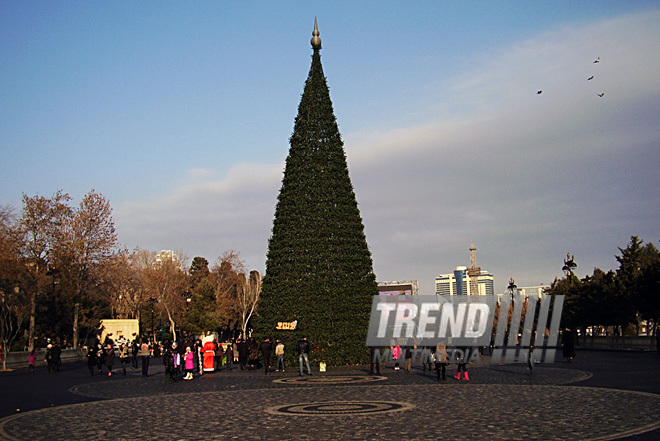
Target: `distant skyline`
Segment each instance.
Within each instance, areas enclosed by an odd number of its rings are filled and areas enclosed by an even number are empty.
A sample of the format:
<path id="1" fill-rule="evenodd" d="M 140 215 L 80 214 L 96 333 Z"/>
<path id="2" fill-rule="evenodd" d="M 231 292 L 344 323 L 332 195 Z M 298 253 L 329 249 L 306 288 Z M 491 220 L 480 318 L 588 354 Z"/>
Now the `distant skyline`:
<path id="1" fill-rule="evenodd" d="M 658 246 L 660 235 L 660 59 L 660 7 L 655 1 L 547 2 L 349 2 L 315 5 L 304 2 L 252 2 L 244 4 L 157 2 L 0 2 L 0 205 L 21 209 L 21 194 L 50 196 L 60 189 L 72 196 L 75 205 L 93 188 L 110 201 L 120 242 L 129 249 L 173 250 L 214 261 L 227 250 L 237 250 L 248 268 L 262 272 L 291 131 L 311 59 L 310 41 L 316 16 L 323 45 L 321 56 L 378 281 L 419 280 L 420 294 L 433 295 L 435 277 L 470 263 L 469 244 L 474 239 L 479 267 L 494 274 L 495 292 L 504 292 L 511 276 L 519 287 L 548 284 L 560 276 L 565 253 L 575 254 L 578 277 L 618 267 L 615 257 L 633 234 Z"/>

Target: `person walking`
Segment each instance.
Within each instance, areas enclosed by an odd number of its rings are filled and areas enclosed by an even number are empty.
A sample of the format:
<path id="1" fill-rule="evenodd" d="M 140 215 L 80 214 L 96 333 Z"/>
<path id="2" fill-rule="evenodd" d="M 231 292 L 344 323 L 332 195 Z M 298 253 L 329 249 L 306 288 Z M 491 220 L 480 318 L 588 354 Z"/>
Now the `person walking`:
<path id="1" fill-rule="evenodd" d="M 141 340 L 139 347 L 138 355 L 141 359 L 142 371 L 142 377 L 148 377 L 149 366 L 151 354 L 151 349 L 146 341 Z"/>
<path id="2" fill-rule="evenodd" d="M 457 373 L 454 378 L 461 381 L 461 371 L 463 374 L 462 379 L 469 382 L 469 375 L 467 369 L 467 360 L 468 348 L 460 348 L 453 350 L 457 360 Z"/>
<path id="3" fill-rule="evenodd" d="M 105 361 L 106 357 L 105 351 L 100 341 L 97 345 L 97 349 L 96 353 L 97 357 L 97 368 L 99 375 L 103 375 L 103 366 L 105 365 Z"/>
<path id="4" fill-rule="evenodd" d="M 297 342 L 297 351 L 299 355 L 299 375 L 302 376 L 303 374 L 303 362 L 306 364 L 308 375 L 312 375 L 312 374 L 309 362 L 309 354 L 311 351 L 311 346 L 308 341 L 306 336 L 303 336 L 302 339 Z"/>
<path id="5" fill-rule="evenodd" d="M 105 350 L 105 364 L 108 371 L 108 376 L 112 376 L 112 370 L 114 362 L 115 354 L 114 348 L 112 343 L 108 344 Z"/>
<path id="6" fill-rule="evenodd" d="M 90 374 L 90 376 L 94 376 L 94 367 L 96 366 L 97 362 L 97 344 L 93 343 L 89 345 L 88 350 L 86 355 L 87 359 L 87 363 Z"/>
<path id="7" fill-rule="evenodd" d="M 266 337 L 260 346 L 260 350 L 262 354 L 263 358 L 263 362 L 265 373 L 265 375 L 269 375 L 269 367 L 272 349 L 272 345 L 269 337 Z"/>
<path id="8" fill-rule="evenodd" d="M 284 372 L 285 370 L 284 357 L 284 345 L 281 340 L 277 339 L 276 341 L 275 348 L 275 354 L 277 358 L 277 367 L 276 372 Z"/>
<path id="9" fill-rule="evenodd" d="M 445 345 L 437 345 L 435 353 L 431 353 L 432 360 L 435 364 L 435 366 L 437 381 L 446 381 L 446 369 L 449 360 Z"/>

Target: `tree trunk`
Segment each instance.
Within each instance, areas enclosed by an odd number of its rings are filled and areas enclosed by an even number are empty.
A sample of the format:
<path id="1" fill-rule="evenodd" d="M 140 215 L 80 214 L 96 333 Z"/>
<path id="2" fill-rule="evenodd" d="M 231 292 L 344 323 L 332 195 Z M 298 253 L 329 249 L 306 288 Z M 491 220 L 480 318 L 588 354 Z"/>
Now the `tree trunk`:
<path id="1" fill-rule="evenodd" d="M 170 323 L 170 327 L 172 334 L 173 341 L 176 341 L 176 336 L 175 323 L 173 319 L 169 308 L 165 304 L 165 309 Z M 155 341 L 155 333 L 152 328 L 152 332 L 154 333 L 154 343 Z M 162 323 L 162 318 L 161 320 L 161 325 Z"/>
<path id="2" fill-rule="evenodd" d="M 74 349 L 78 348 L 78 325 L 79 307 L 79 303 L 75 303 L 74 307 L 73 328 L 73 347 Z"/>
<path id="3" fill-rule="evenodd" d="M 30 299 L 30 316 L 28 338 L 28 351 L 31 352 L 34 348 L 34 337 L 35 327 L 36 305 L 36 292 L 33 292 Z"/>

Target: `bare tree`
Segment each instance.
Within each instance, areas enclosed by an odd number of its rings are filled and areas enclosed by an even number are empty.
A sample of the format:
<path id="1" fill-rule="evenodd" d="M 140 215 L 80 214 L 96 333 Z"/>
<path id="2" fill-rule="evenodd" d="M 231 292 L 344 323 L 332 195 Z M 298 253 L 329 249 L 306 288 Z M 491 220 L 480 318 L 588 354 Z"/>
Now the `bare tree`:
<path id="1" fill-rule="evenodd" d="M 216 315 L 218 319 L 227 322 L 240 319 L 240 308 L 238 308 L 238 292 L 241 281 L 245 279 L 245 265 L 237 251 L 233 250 L 228 250 L 219 257 L 211 270 L 210 278 L 214 286 L 216 297 L 218 312 Z"/>
<path id="2" fill-rule="evenodd" d="M 112 257 L 103 267 L 103 278 L 105 282 L 104 289 L 102 293 L 111 310 L 111 316 L 114 318 L 129 319 L 139 319 L 139 306 L 145 301 L 146 291 L 143 285 L 143 273 L 136 263 L 137 257 L 137 251 L 131 252 L 130 253 L 126 250 L 122 250 Z"/>
<path id="3" fill-rule="evenodd" d="M 261 277 L 258 271 L 254 270 L 251 271 L 248 280 L 243 276 L 238 288 L 238 296 L 237 300 L 238 306 L 241 316 L 241 321 L 243 337 L 247 339 L 247 326 L 250 319 L 255 311 L 259 301 L 262 287 L 261 281 Z"/>
<path id="4" fill-rule="evenodd" d="M 188 290 L 188 277 L 186 273 L 183 269 L 183 258 L 179 253 L 177 258 L 155 260 L 156 253 L 151 253 L 151 264 L 145 270 L 145 283 L 148 291 L 153 297 L 157 301 L 158 309 L 164 312 L 170 324 L 170 328 L 174 339 L 176 339 L 176 323 L 182 320 L 185 307 L 185 300 L 182 294 Z"/>

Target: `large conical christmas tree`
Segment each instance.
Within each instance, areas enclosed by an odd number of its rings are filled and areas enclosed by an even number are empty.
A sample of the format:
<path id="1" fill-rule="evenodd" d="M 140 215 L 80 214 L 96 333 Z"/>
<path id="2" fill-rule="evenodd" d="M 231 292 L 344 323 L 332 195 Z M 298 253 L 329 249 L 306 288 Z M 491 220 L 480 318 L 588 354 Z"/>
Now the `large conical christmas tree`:
<path id="1" fill-rule="evenodd" d="M 257 337 L 271 336 L 283 340 L 289 360 L 295 356 L 295 346 L 298 339 L 306 335 L 314 348 L 310 356 L 310 362 L 325 362 L 332 365 L 366 363 L 368 359 L 366 340 L 372 297 L 377 294 L 377 286 L 362 221 L 348 171 L 347 162 L 320 59 L 321 42 L 316 21 L 311 44 L 313 48 L 312 62 L 296 118 L 272 229 L 260 302 L 254 323 Z M 295 322 L 295 330 L 276 330 L 278 322 Z"/>

